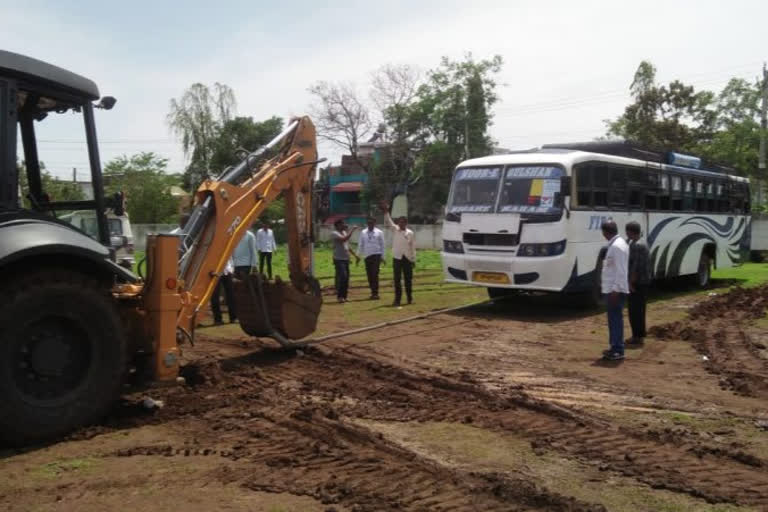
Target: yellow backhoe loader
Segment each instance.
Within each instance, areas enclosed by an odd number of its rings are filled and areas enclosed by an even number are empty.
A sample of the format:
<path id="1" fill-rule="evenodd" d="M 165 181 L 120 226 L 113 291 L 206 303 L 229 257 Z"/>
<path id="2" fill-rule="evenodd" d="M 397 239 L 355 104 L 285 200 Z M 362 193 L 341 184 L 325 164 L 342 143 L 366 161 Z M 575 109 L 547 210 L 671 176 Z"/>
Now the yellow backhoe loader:
<path id="1" fill-rule="evenodd" d="M 272 337 L 286 347 L 314 331 L 322 301 L 318 282 L 312 276 L 312 183 L 318 161 L 315 128 L 308 117 L 294 118 L 276 139 L 198 187 L 191 217 L 180 234 L 147 236 L 144 277 L 115 264 L 105 212 L 109 207 L 119 216 L 125 207 L 122 194 L 105 197 L 93 109 L 112 109 L 116 99 L 101 96 L 94 82 L 51 64 L 10 52 L 0 51 L 0 443 L 16 444 L 56 437 L 104 415 L 118 396 L 130 367 L 156 381 L 175 381 L 179 373 L 180 346 L 194 340 L 196 326 L 237 243 L 266 207 L 280 196 L 285 198 L 290 280 L 269 282 L 256 274 L 235 282 L 241 325 L 248 334 Z M 93 200 L 56 202 L 44 189 L 34 126 L 50 116 L 73 113 L 82 115 L 93 189 Z M 99 228 L 97 241 L 55 216 L 58 211 L 94 210 Z M 28 190 L 24 209 L 19 185 L 21 172 L 25 173 Z M 24 170 L 17 163 L 17 148 L 23 149 Z"/>

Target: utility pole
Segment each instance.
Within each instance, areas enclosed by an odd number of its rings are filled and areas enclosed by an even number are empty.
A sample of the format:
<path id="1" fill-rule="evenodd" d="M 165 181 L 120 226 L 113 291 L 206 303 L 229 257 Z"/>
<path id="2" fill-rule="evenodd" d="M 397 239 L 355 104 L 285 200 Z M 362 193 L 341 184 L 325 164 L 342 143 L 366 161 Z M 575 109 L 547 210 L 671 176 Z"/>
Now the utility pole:
<path id="1" fill-rule="evenodd" d="M 75 167 L 73 167 L 73 182 L 76 183 L 77 183 L 77 168 Z"/>
<path id="2" fill-rule="evenodd" d="M 766 140 L 768 129 L 768 70 L 764 62 L 763 69 L 762 92 L 761 121 L 761 127 L 759 153 L 758 174 L 758 203 L 762 208 L 762 181 L 766 173 Z"/>

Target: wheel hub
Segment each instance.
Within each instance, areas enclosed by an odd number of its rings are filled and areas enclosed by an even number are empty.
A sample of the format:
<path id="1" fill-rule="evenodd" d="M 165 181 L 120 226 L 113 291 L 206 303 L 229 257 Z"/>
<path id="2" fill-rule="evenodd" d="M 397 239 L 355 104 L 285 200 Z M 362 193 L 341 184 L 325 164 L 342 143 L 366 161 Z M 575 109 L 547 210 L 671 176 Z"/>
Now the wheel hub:
<path id="1" fill-rule="evenodd" d="M 78 387 L 85 377 L 91 362 L 91 348 L 87 334 L 77 323 L 65 318 L 57 317 L 46 317 L 27 325 L 20 334 L 13 364 L 15 380 L 20 390 L 31 400 L 50 400 L 63 397 Z"/>

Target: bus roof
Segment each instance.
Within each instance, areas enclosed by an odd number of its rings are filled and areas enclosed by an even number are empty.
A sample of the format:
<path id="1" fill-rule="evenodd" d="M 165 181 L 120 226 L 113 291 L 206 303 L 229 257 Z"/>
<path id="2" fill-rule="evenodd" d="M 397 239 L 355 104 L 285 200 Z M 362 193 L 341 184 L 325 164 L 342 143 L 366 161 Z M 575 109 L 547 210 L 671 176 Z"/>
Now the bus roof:
<path id="1" fill-rule="evenodd" d="M 586 161 L 600 161 L 630 166 L 673 171 L 696 176 L 715 178 L 728 178 L 735 181 L 748 183 L 749 179 L 746 178 L 709 170 L 704 170 L 659 163 L 653 161 L 579 150 L 562 148 L 543 148 L 477 158 L 463 161 L 456 168 L 469 167 L 514 165 L 529 164 L 558 164 L 567 167 Z"/>

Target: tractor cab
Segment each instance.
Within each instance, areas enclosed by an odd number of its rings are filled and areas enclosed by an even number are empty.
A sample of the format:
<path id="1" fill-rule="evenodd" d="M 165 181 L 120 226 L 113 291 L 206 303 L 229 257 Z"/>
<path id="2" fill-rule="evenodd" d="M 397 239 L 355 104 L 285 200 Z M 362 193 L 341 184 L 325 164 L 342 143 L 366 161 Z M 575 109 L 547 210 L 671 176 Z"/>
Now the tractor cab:
<path id="1" fill-rule="evenodd" d="M 19 215 L 53 218 L 63 211 L 89 210 L 94 213 L 97 221 L 97 241 L 106 246 L 110 246 L 110 233 L 105 211 L 107 207 L 112 207 L 117 215 L 122 215 L 122 197 L 105 198 L 94 118 L 94 108 L 111 109 L 116 100 L 108 96 L 95 103 L 100 97 L 98 87 L 91 80 L 53 65 L 25 56 L 0 50 L 0 169 L 0 214 L 14 212 Z M 74 113 L 82 118 L 93 194 L 93 199 L 73 201 L 58 201 L 45 189 L 41 161 L 38 152 L 36 125 L 50 116 L 60 116 Z M 23 149 L 23 166 L 19 165 L 19 148 Z M 68 134 L 68 137 L 80 137 L 83 132 Z M 24 192 L 20 185 L 25 182 Z"/>

